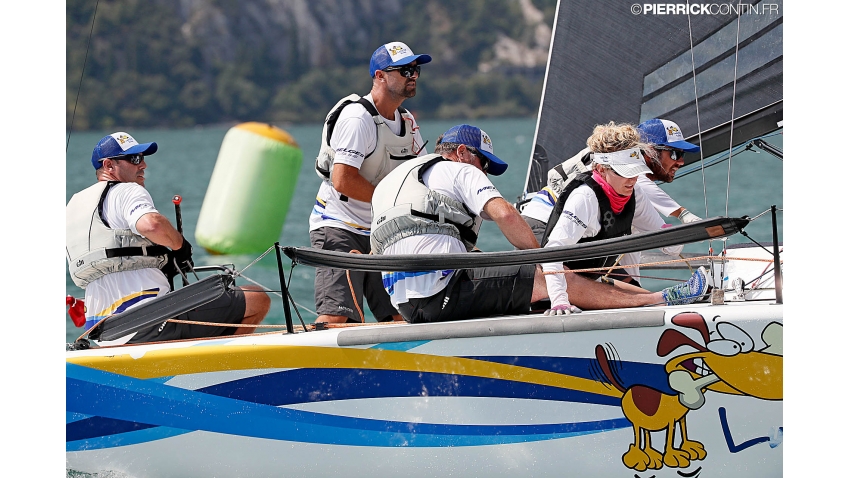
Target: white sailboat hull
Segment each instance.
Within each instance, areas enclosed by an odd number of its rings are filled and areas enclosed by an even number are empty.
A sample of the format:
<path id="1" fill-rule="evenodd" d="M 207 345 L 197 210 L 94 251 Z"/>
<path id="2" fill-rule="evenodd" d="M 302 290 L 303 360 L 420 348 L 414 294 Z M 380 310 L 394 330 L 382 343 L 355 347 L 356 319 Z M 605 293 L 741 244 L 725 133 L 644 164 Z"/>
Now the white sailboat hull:
<path id="1" fill-rule="evenodd" d="M 624 476 L 671 476 L 703 470 L 713 476 L 780 476 L 782 472 L 782 373 L 781 334 L 784 308 L 771 300 L 586 312 L 565 317 L 519 316 L 422 325 L 375 325 L 297 334 L 272 334 L 67 352 L 67 468 L 84 472 L 117 471 L 136 476 L 327 476 L 335 472 L 351 476 L 383 476 L 403 472 L 405 476 Z M 718 380 L 692 391 L 705 397 L 700 406 L 682 407 L 667 378 L 678 362 L 698 354 Z M 730 356 L 713 353 L 694 323 L 702 320 L 710 341 L 720 340 L 717 324 L 733 324 L 753 341 L 751 348 Z M 634 462 L 635 426 L 657 427 L 646 432 L 662 461 Z M 699 442 L 705 453 L 690 458 L 681 449 L 683 424 L 688 440 Z M 650 424 L 665 416 L 673 420 L 673 446 L 667 447 L 668 428 Z M 607 379 L 598 351 L 605 351 L 608 367 L 619 387 Z M 643 411 L 634 416 L 634 403 Z M 637 448 L 647 449 L 644 438 Z"/>

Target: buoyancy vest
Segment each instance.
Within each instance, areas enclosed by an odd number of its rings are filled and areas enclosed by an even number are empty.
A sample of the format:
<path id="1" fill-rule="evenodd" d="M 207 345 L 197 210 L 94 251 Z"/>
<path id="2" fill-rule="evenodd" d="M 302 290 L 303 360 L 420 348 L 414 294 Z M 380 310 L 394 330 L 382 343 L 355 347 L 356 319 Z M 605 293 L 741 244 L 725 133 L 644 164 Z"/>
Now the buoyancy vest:
<path id="1" fill-rule="evenodd" d="M 575 155 L 567 160 L 550 169 L 547 175 L 547 184 L 554 190 L 557 195 L 561 194 L 566 186 L 577 174 L 591 170 L 592 156 L 592 151 L 588 148 L 584 148 Z"/>
<path id="2" fill-rule="evenodd" d="M 372 226 L 370 241 L 373 253 L 381 255 L 386 247 L 406 237 L 424 234 L 441 234 L 453 237 L 461 241 L 469 252 L 475 247 L 482 220 L 481 216 L 474 214 L 464 203 L 430 189 L 423 183 L 423 175 L 429 168 L 442 161 L 449 161 L 438 154 L 429 154 L 407 162 L 394 170 L 379 183 L 373 195 L 372 208 Z"/>
<path id="3" fill-rule="evenodd" d="M 594 191 L 599 207 L 599 219 L 601 226 L 600 231 L 594 236 L 581 238 L 577 243 L 583 243 L 619 237 L 631 234 L 631 226 L 635 212 L 636 200 L 634 192 L 622 211 L 618 214 L 614 213 L 609 200 L 603 189 L 592 177 L 592 172 L 584 172 L 578 174 L 566 185 L 550 215 L 546 229 L 541 240 L 541 247 L 545 245 L 562 212 L 566 201 L 570 194 L 580 186 L 586 184 Z M 617 255 L 604 257 L 564 262 L 569 269 L 584 269 L 613 266 L 616 261 Z M 605 273 L 588 272 L 583 274 L 591 277 L 601 276 Z"/>
<path id="4" fill-rule="evenodd" d="M 71 278 L 78 287 L 85 288 L 91 282 L 109 273 L 150 268 L 161 268 L 167 261 L 166 253 L 170 250 L 134 233 L 129 229 L 112 229 L 103 216 L 103 204 L 109 190 L 115 185 L 120 183 L 116 181 L 102 181 L 74 195 L 66 206 L 66 252 Z"/>
<path id="5" fill-rule="evenodd" d="M 331 181 L 335 150 L 330 147 L 330 142 L 334 127 L 343 109 L 347 106 L 354 103 L 362 105 L 372 117 L 376 127 L 376 136 L 377 140 L 375 149 L 366 155 L 360 169 L 360 174 L 372 184 L 375 185 L 396 167 L 406 161 L 417 157 L 418 151 L 414 151 L 414 131 L 411 127 L 413 120 L 412 114 L 402 107 L 397 108 L 401 118 L 401 128 L 400 135 L 394 134 L 371 102 L 367 99 L 356 94 L 352 94 L 338 102 L 327 116 L 322 130 L 322 143 L 316 160 L 315 169 L 321 179 Z"/>

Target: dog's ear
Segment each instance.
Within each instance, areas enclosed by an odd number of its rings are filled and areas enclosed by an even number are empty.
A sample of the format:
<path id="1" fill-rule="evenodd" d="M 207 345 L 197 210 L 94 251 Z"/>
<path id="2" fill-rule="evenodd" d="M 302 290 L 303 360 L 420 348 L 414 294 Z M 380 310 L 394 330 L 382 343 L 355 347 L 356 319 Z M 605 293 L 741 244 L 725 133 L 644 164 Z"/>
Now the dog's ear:
<path id="1" fill-rule="evenodd" d="M 671 320 L 673 324 L 684 327 L 693 329 L 699 331 L 703 338 L 705 344 L 709 343 L 709 332 L 704 317 L 697 313 L 693 312 L 685 312 L 676 315 Z"/>
<path id="2" fill-rule="evenodd" d="M 656 352 L 659 357 L 663 357 L 669 354 L 679 347 L 687 345 L 692 347 L 701 352 L 708 351 L 705 347 L 697 343 L 677 330 L 673 329 L 667 329 L 662 334 L 658 342 Z"/>

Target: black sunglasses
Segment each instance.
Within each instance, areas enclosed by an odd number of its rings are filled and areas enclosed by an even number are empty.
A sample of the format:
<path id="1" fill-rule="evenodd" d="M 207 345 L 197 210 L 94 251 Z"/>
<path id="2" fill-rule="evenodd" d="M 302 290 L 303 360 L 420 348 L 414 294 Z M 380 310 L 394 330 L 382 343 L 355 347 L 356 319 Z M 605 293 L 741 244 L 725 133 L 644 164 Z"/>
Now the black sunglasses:
<path id="1" fill-rule="evenodd" d="M 478 157 L 482 167 L 482 171 L 486 173 L 490 165 L 490 159 L 485 156 L 479 152 L 477 148 L 467 146 L 467 148 L 474 156 Z"/>
<path id="2" fill-rule="evenodd" d="M 144 159 L 144 154 L 133 154 L 131 155 L 125 155 L 105 158 L 103 159 L 118 160 L 122 160 L 127 161 L 134 165 L 139 165 Z"/>
<path id="3" fill-rule="evenodd" d="M 388 72 L 397 70 L 403 76 L 407 78 L 411 78 L 415 72 L 419 76 L 421 69 L 421 65 L 404 65 L 402 66 L 384 68 L 386 69 L 382 70 Z"/>
<path id="4" fill-rule="evenodd" d="M 666 147 L 656 147 L 655 149 L 663 151 L 670 151 L 672 161 L 683 160 L 685 156 L 685 152 L 681 150 L 677 150 L 672 148 Z"/>

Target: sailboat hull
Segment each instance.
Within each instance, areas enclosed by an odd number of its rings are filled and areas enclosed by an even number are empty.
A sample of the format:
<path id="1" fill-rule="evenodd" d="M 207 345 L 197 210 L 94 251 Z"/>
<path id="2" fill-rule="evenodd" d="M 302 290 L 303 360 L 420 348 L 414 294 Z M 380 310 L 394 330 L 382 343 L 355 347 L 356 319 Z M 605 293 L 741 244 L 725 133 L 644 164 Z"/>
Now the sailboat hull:
<path id="1" fill-rule="evenodd" d="M 271 334 L 68 352 L 66 363 L 66 457 L 68 469 L 87 472 L 118 471 L 137 476 L 327 476 L 333 472 L 352 476 L 382 476 L 402 472 L 407 476 L 630 476 L 645 471 L 660 477 L 702 469 L 714 476 L 778 476 L 782 474 L 782 306 L 771 301 L 592 311 L 565 317 L 517 316 L 423 325 L 372 325 L 297 334 Z M 737 339 L 749 337 L 753 344 L 732 355 L 717 345 L 731 329 Z M 693 364 L 707 364 L 723 358 L 725 368 L 702 377 Z M 756 381 L 765 389 L 765 379 L 780 396 L 748 393 Z M 669 377 L 675 372 L 690 374 L 691 390 Z M 695 395 L 704 398 L 700 405 L 682 405 Z M 753 375 L 751 364 L 769 365 Z"/>

